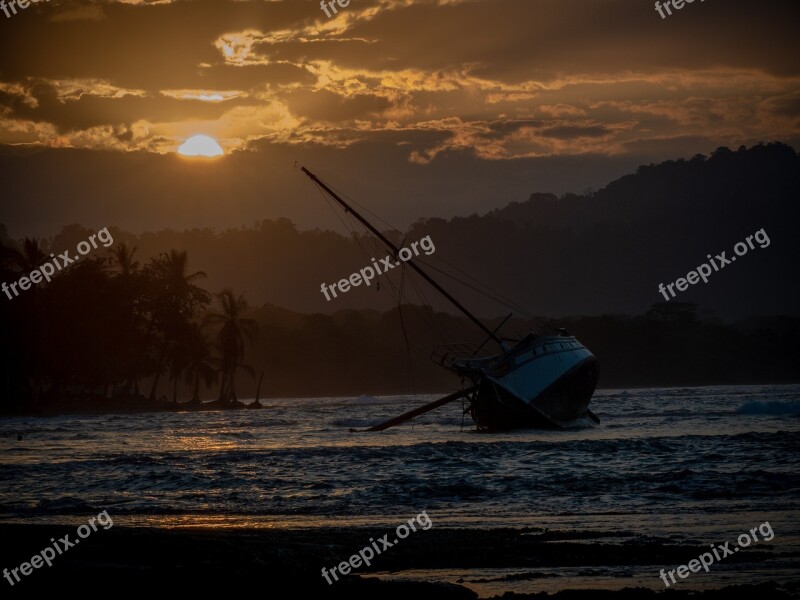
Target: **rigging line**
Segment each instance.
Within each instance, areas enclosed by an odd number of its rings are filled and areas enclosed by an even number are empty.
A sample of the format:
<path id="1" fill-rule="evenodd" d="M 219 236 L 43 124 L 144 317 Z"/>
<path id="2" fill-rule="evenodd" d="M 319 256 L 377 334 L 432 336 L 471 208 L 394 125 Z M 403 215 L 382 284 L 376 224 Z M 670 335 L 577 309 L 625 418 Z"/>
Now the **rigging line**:
<path id="1" fill-rule="evenodd" d="M 318 183 L 314 182 L 315 185 L 318 192 L 324 199 L 326 203 L 340 222 L 346 231 L 350 233 L 350 238 L 354 240 L 366 262 L 369 262 L 369 254 L 362 245 L 360 240 L 356 233 L 355 227 L 353 227 L 352 221 L 353 217 L 348 212 L 344 213 L 348 220 L 347 223 L 340 214 L 341 211 L 332 206 L 331 202 L 327 195 Z M 374 239 L 373 236 L 364 236 L 368 239 Z M 366 228 L 359 224 L 364 231 L 366 232 Z"/>
<path id="2" fill-rule="evenodd" d="M 441 256 L 437 256 L 437 259 L 440 260 L 452 268 L 473 281 L 479 285 L 484 287 L 488 292 L 496 294 L 497 298 L 503 299 L 507 303 L 506 306 L 514 309 L 534 319 L 534 316 L 514 300 L 505 296 L 502 294 L 493 290 L 489 286 Z M 437 268 L 428 263 L 423 263 L 430 267 L 435 269 Z M 436 269 L 440 272 L 445 272 L 440 269 Z M 455 279 L 451 274 L 450 276 Z"/>
<path id="3" fill-rule="evenodd" d="M 360 223 L 357 226 L 353 224 L 354 217 L 347 212 L 346 215 L 352 227 L 352 238 L 361 252 L 362 255 L 365 261 L 369 262 L 369 253 L 364 246 L 362 242 L 364 238 L 358 234 L 357 230 L 356 232 L 357 227 L 364 228 Z"/>
<path id="4" fill-rule="evenodd" d="M 435 314 L 431 315 L 417 306 L 410 304 L 411 307 L 424 323 L 431 328 L 442 343 L 447 343 L 450 339 Z M 413 287 L 422 303 L 431 307 L 431 310 L 435 312 L 432 304 L 420 287 L 419 282 L 419 277 L 414 276 L 416 273 L 403 268 L 403 274 L 408 276 L 408 280 Z M 369 236 L 369 238 L 380 252 L 385 252 L 385 249 L 374 236 Z M 402 293 L 392 284 L 392 288 L 402 295 Z M 391 282 L 391 274 L 386 278 Z M 399 263 L 405 268 L 404 262 Z"/>
<path id="5" fill-rule="evenodd" d="M 363 205 L 344 192 L 330 184 L 326 182 L 326 183 L 331 189 L 335 191 L 341 196 L 347 199 L 354 204 L 371 215 L 376 219 L 382 222 L 382 223 L 395 230 L 400 231 L 396 226 L 390 223 L 373 212 L 367 207 Z"/>
<path id="6" fill-rule="evenodd" d="M 443 327 L 435 315 L 429 314 L 420 308 L 411 304 L 414 310 L 427 325 L 431 328 L 442 343 L 447 343 L 450 339 Z M 403 275 L 408 275 L 408 279 L 416 292 L 419 299 L 425 304 L 431 307 L 431 310 L 435 313 L 434 306 L 420 287 L 418 277 L 414 277 L 415 273 L 410 272 L 408 269 L 403 268 Z M 386 250 L 373 234 L 366 236 L 372 243 L 376 249 L 378 255 Z M 398 290 L 392 284 L 392 288 L 399 294 L 402 295 L 402 290 Z M 405 268 L 404 262 L 399 263 Z M 391 276 L 389 276 L 389 280 L 391 283 Z"/>
<path id="7" fill-rule="evenodd" d="M 409 303 L 410 307 L 421 319 L 424 323 L 432 329 L 443 343 L 449 341 L 437 320 L 424 312 L 419 307 Z M 402 292 L 394 283 L 391 275 L 387 275 L 386 280 L 393 296 L 401 297 Z M 407 342 L 408 346 L 413 348 L 414 352 L 421 355 L 429 354 L 430 348 L 415 345 L 411 343 L 409 338 Z M 405 272 L 411 275 L 408 279 L 420 296 L 424 296 L 419 290 L 417 281 L 410 272 L 404 269 Z"/>
<path id="8" fill-rule="evenodd" d="M 449 341 L 437 320 L 429 315 L 418 306 L 411 303 L 409 298 L 408 305 L 414 312 L 438 337 L 444 343 Z M 416 278 L 406 269 L 403 270 L 409 275 L 408 280 L 417 292 L 418 296 L 424 297 L 419 288 Z M 421 355 L 425 354 L 429 354 L 431 348 L 414 345 L 409 343 L 415 349 L 413 350 Z M 392 282 L 390 275 L 387 278 L 392 288 L 400 293 Z M 423 300 L 430 304 L 426 299 Z"/>
<path id="9" fill-rule="evenodd" d="M 376 256 L 382 259 L 381 252 L 386 252 L 385 248 L 373 234 L 348 211 L 344 212 L 351 226 L 350 231 L 354 240 L 361 251 L 366 262 L 368 263 Z M 363 243 L 372 243 L 372 248 L 375 252 L 370 253 Z M 364 233 L 360 237 L 356 230 Z M 323 194 L 328 201 L 327 195 Z M 319 193 L 323 193 L 321 189 Z"/>
<path id="10" fill-rule="evenodd" d="M 377 257 L 378 259 L 383 258 L 383 256 L 389 255 L 386 248 L 382 244 L 372 233 L 368 231 L 366 227 L 360 224 L 365 234 L 363 237 L 366 242 L 371 246 L 372 254 L 371 258 Z"/>
<path id="11" fill-rule="evenodd" d="M 501 295 L 482 290 L 469 283 L 464 281 L 442 269 L 424 261 L 418 259 L 418 262 L 429 268 L 434 270 L 474 291 L 483 296 L 495 301 L 499 304 L 512 309 L 531 319 L 537 318 L 526 309 L 509 299 L 505 298 Z"/>
<path id="12" fill-rule="evenodd" d="M 356 239 L 356 243 L 362 252 L 365 262 L 369 263 L 374 256 L 370 256 L 373 254 L 381 258 L 380 253 L 386 251 L 372 234 L 364 236 L 364 240 L 372 243 L 374 249 L 378 250 L 378 252 L 371 253 L 362 245 L 360 240 Z M 390 291 L 389 292 L 392 297 L 402 298 L 402 292 L 395 284 L 390 275 L 387 277 L 383 284 L 388 286 Z M 386 273 L 377 273 L 378 276 Z M 380 285 L 380 281 L 376 280 L 377 284 Z M 349 215 L 350 220 L 354 218 Z"/>
<path id="13" fill-rule="evenodd" d="M 314 181 L 317 190 L 337 217 L 342 225 L 351 235 L 365 259 L 369 261 L 368 254 L 356 235 L 356 228 L 352 224 L 353 217 L 348 211 L 344 211 L 349 221 L 345 222 L 338 211 L 331 205 L 330 200 L 321 187 L 320 184 Z M 418 307 L 414 307 L 417 312 L 426 323 L 431 327 L 442 342 L 446 343 L 449 339 L 441 324 L 435 316 L 428 315 Z M 367 234 L 367 229 L 363 224 L 359 223 L 360 228 L 365 234 L 364 239 L 371 240 L 375 250 L 383 248 L 374 235 Z M 390 288 L 391 295 L 398 297 L 400 303 L 402 299 L 402 290 L 397 287 L 389 276 L 386 280 Z M 433 306 L 417 284 L 415 278 L 411 277 L 410 280 L 417 293 L 423 300 L 433 310 Z M 395 227 L 379 217 L 367 209 L 366 210 L 391 227 Z M 406 335 L 406 342 L 407 348 L 410 346 Z M 351 202 L 352 198 L 344 194 Z M 405 268 L 401 270 L 405 273 Z"/>
<path id="14" fill-rule="evenodd" d="M 514 300 L 500 293 L 495 291 L 489 286 L 476 278 L 453 263 L 441 256 L 437 255 L 437 259 L 443 262 L 466 277 L 485 289 L 487 294 L 495 294 L 496 298 L 502 299 L 507 303 L 506 306 L 514 309 L 531 317 L 534 317 L 528 311 Z M 423 263 L 429 266 L 465 285 L 465 284 L 453 276 L 429 263 Z"/>
<path id="15" fill-rule="evenodd" d="M 364 253 L 365 262 L 369 263 L 376 257 L 379 259 L 383 258 L 380 253 L 387 253 L 383 256 L 390 256 L 386 249 L 375 236 L 368 232 L 368 231 L 364 225 L 359 223 L 359 225 L 367 235 L 363 236 L 363 240 L 367 244 L 371 244 L 373 252 L 369 252 L 368 249 L 363 247 L 359 240 L 359 247 L 361 247 Z M 389 276 L 385 281 L 388 282 L 389 287 L 394 291 L 392 295 L 399 297 L 400 291 Z M 385 274 L 385 273 L 376 273 L 376 277 Z M 351 216 L 348 218 L 352 219 L 355 218 Z M 377 279 L 376 282 L 380 283 Z M 368 264 L 367 266 L 372 266 Z"/>
<path id="16" fill-rule="evenodd" d="M 424 304 L 430 306 L 433 315 L 429 315 L 423 310 L 421 308 L 416 311 L 421 315 L 423 321 L 429 324 L 442 342 L 445 343 L 449 341 L 447 334 L 435 315 L 435 310 L 429 299 L 427 297 L 418 284 L 418 281 L 414 278 L 410 278 L 411 284 L 414 288 Z"/>
<path id="17" fill-rule="evenodd" d="M 411 350 L 402 309 L 402 304 L 403 288 L 405 280 L 405 268 L 404 265 L 401 269 L 401 273 L 400 294 L 398 298 L 398 311 L 406 349 L 407 369 L 407 375 L 411 384 L 412 393 L 415 394 L 416 392 L 413 375 L 413 368 Z"/>
<path id="18" fill-rule="evenodd" d="M 477 327 L 502 348 L 505 343 L 477 317 L 464 306 L 415 262 L 410 262 L 409 265 L 445 298 L 458 309 Z M 354 216 L 361 222 L 393 252 L 399 252 L 397 246 L 387 237 L 346 202 L 334 191 L 304 166 L 302 170 L 307 176 L 315 181 L 335 200 L 347 210 L 352 211 Z"/>
<path id="19" fill-rule="evenodd" d="M 437 258 L 485 289 L 480 289 L 466 282 L 434 265 L 416 257 L 418 262 L 446 276 L 483 296 L 532 319 L 536 318 L 531 312 L 504 295 L 490 290 L 489 286 L 477 279 L 442 257 Z M 346 212 L 350 225 L 349 227 L 330 203 L 330 201 L 318 184 L 314 182 L 318 191 L 323 197 L 328 205 L 355 241 L 365 259 L 369 260 L 366 250 L 362 245 L 356 234 L 356 228 L 352 223 L 353 216 Z M 341 191 L 332 188 L 387 225 L 395 229 L 393 225 L 382 219 Z M 433 324 L 434 329 L 442 341 L 446 341 L 447 337 L 435 319 L 426 321 L 429 325 Z M 379 247 L 378 241 L 372 235 L 368 235 L 366 227 L 359 224 L 367 239 L 371 239 L 375 248 Z M 392 296 L 402 297 L 402 292 L 388 279 L 390 286 L 393 290 Z M 427 304 L 431 305 L 429 300 L 414 282 L 414 287 Z"/>
<path id="20" fill-rule="evenodd" d="M 493 290 L 487 285 L 449 261 L 440 256 L 437 258 L 475 283 L 484 288 L 483 292 L 473 287 L 468 286 L 466 283 L 440 269 L 437 270 L 458 282 L 489 298 L 530 318 L 535 318 L 535 316 L 515 301 L 508 297 L 500 293 Z M 357 206 L 396 231 L 400 231 L 396 226 L 390 223 L 344 192 L 329 184 L 331 188 Z M 432 268 L 437 268 L 420 260 L 424 264 Z"/>
<path id="21" fill-rule="evenodd" d="M 411 307 L 424 323 L 431 328 L 443 343 L 447 343 L 448 339 L 441 325 L 433 314 L 433 317 L 427 313 L 418 306 L 408 303 Z M 414 277 L 414 273 L 409 272 L 406 268 L 402 270 L 409 275 L 408 280 L 411 284 L 417 293 L 418 299 L 421 299 L 422 303 L 430 306 L 433 311 L 431 303 L 427 298 L 418 285 L 418 278 Z"/>
<path id="22" fill-rule="evenodd" d="M 324 192 L 324 191 L 315 181 L 314 183 L 316 188 L 319 194 L 322 196 L 326 203 L 345 229 L 352 234 L 352 231 L 341 217 L 338 211 L 331 205 L 330 200 Z"/>
<path id="23" fill-rule="evenodd" d="M 370 262 L 370 254 L 362 244 L 352 224 L 353 217 L 347 211 L 345 214 L 348 220 L 347 223 L 342 217 L 339 210 L 332 206 L 329 198 L 318 184 L 314 182 L 318 192 L 322 196 L 329 207 L 343 226 L 345 230 L 349 232 L 356 245 L 366 262 Z M 392 281 L 388 278 L 388 282 L 390 289 L 390 295 L 401 299 L 402 295 Z M 365 239 L 373 240 L 373 244 L 377 246 L 377 240 L 371 235 L 366 235 Z M 363 225 L 359 224 L 364 231 L 367 231 Z M 406 335 L 407 349 L 408 347 L 408 340 Z M 380 289 L 378 286 L 376 289 Z"/>
<path id="24" fill-rule="evenodd" d="M 353 203 L 362 206 L 354 200 L 347 194 L 338 188 L 335 187 L 328 182 L 326 184 L 329 188 L 336 192 L 341 196 L 348 199 Z M 312 179 L 315 185 L 321 190 L 322 190 L 320 183 Z M 366 227 L 363 227 L 363 224 L 360 224 L 364 231 L 367 231 Z M 379 220 L 383 221 L 379 216 L 373 215 Z M 348 209 L 343 211 L 347 214 L 349 213 Z M 367 207 L 361 207 L 363 208 L 368 211 Z M 384 223 L 389 224 L 384 221 Z"/>
<path id="25" fill-rule="evenodd" d="M 492 291 L 490 287 L 467 273 L 445 259 L 438 257 L 444 262 L 467 277 L 471 279 L 484 289 L 479 288 L 464 281 L 442 269 L 415 256 L 417 262 L 437 271 L 481 295 L 503 306 L 512 309 L 522 315 L 534 320 L 537 318 L 520 304 L 498 292 Z M 444 343 L 449 339 L 435 317 L 431 319 L 425 319 L 427 323 L 435 328 L 437 334 Z M 411 281 L 423 302 L 433 307 L 430 301 L 417 284 L 416 278 L 410 277 Z M 384 251 L 378 240 L 372 235 L 366 234 L 365 238 L 371 241 L 378 254 Z M 398 294 L 398 289 L 393 285 L 391 286 Z M 348 216 L 351 221 L 354 217 Z M 368 231 L 362 226 L 365 233 Z M 421 316 L 426 314 L 420 311 Z"/>
<path id="26" fill-rule="evenodd" d="M 413 344 L 410 338 L 406 337 L 406 342 L 407 348 L 411 349 L 416 354 L 420 356 L 429 356 L 430 352 L 430 347 Z M 426 319 L 425 315 L 418 308 L 418 307 L 412 304 L 407 304 L 413 311 L 414 309 L 415 314 L 422 315 L 422 319 L 431 329 L 436 330 L 436 324 Z M 389 281 L 389 285 L 392 289 L 392 295 L 399 296 L 400 292 L 393 282 Z M 403 311 L 399 303 L 398 305 L 398 310 Z M 404 316 L 401 311 L 401 318 L 404 318 Z M 448 340 L 444 339 L 442 340 L 446 342 Z"/>
<path id="27" fill-rule="evenodd" d="M 446 343 L 450 341 L 443 332 L 440 325 L 435 318 L 428 314 L 420 307 L 414 304 L 409 303 L 409 305 L 414 312 L 414 313 L 433 333 L 440 343 Z"/>
<path id="28" fill-rule="evenodd" d="M 356 240 L 364 254 L 365 261 L 368 262 L 375 256 L 382 258 L 381 253 L 385 253 L 386 249 L 375 236 L 370 233 L 364 236 L 364 240 L 372 244 L 374 252 L 374 256 L 370 256 L 370 253 L 366 252 L 364 247 L 360 244 L 359 240 Z M 402 291 L 403 280 L 401 275 L 401 283 L 400 287 L 396 286 L 391 275 L 387 275 L 386 281 L 390 289 L 391 296 L 398 298 L 398 305 L 402 304 L 403 289 Z M 359 224 L 366 234 L 368 230 L 361 224 Z M 405 276 L 406 270 L 402 269 L 401 273 Z M 391 256 L 391 254 L 386 254 L 383 256 Z M 414 283 L 414 278 L 409 279 Z M 348 218 L 353 219 L 351 214 Z M 385 272 L 377 275 L 387 274 Z M 407 347 L 408 345 L 408 340 L 406 337 Z"/>
<path id="29" fill-rule="evenodd" d="M 398 297 L 398 308 L 407 354 L 407 364 L 408 374 L 412 389 L 412 393 L 416 393 L 416 389 L 413 376 L 413 370 L 410 341 L 408 337 L 402 310 L 402 291 L 403 277 L 405 274 L 405 269 L 401 268 L 401 286 L 398 290 L 390 276 L 387 280 L 389 286 L 391 295 Z M 362 244 L 360 239 L 355 234 L 355 227 L 352 226 L 352 215 L 345 213 L 348 219 L 349 223 L 344 220 L 336 209 L 331 204 L 329 199 L 320 186 L 315 183 L 318 192 L 324 198 L 326 203 L 335 214 L 346 231 L 350 233 L 366 262 L 371 262 L 370 254 Z M 371 240 L 375 249 L 379 248 L 378 240 L 371 235 L 366 235 L 364 239 Z M 365 233 L 367 229 L 361 225 Z M 434 321 L 434 330 L 437 324 Z M 417 348 L 416 352 L 421 352 Z"/>

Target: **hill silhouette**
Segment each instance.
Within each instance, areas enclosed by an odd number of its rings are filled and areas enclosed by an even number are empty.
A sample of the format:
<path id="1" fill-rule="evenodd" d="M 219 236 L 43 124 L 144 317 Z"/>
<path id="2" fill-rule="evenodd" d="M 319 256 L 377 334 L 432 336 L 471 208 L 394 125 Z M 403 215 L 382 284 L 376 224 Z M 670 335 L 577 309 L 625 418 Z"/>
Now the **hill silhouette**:
<path id="1" fill-rule="evenodd" d="M 457 267 L 536 314 L 552 316 L 607 313 L 640 314 L 662 299 L 657 285 L 672 282 L 723 250 L 730 256 L 734 245 L 763 227 L 772 244 L 751 251 L 736 263 L 682 293 L 676 300 L 695 303 L 729 320 L 755 314 L 800 314 L 800 280 L 793 275 L 800 245 L 794 226 L 800 216 L 800 159 L 792 147 L 776 143 L 733 151 L 721 147 L 709 155 L 645 166 L 591 194 L 557 196 L 540 193 L 480 216 L 420 219 L 406 233 L 393 232 L 396 240 L 411 242 L 430 234 L 437 251 L 425 261 L 452 274 Z M 320 285 L 346 277 L 387 252 L 370 238 L 354 237 L 345 231 L 298 230 L 289 220 L 277 219 L 217 232 L 210 229 L 168 230 L 135 235 L 111 226 L 115 240 L 137 247 L 139 260 L 146 260 L 174 248 L 186 250 L 192 261 L 208 274 L 207 289 L 217 290 L 227 287 L 242 291 L 253 305 L 268 303 L 303 312 L 334 312 L 345 309 L 390 310 L 397 298 L 374 286 L 356 288 L 329 303 L 320 292 Z M 443 280 L 475 313 L 492 316 L 505 310 L 463 286 Z M 88 230 L 71 224 L 45 246 L 59 252 L 86 238 Z M 426 298 L 411 290 L 410 302 L 430 303 L 435 309 L 452 310 L 424 288 Z M 399 268 L 379 279 L 399 284 Z"/>

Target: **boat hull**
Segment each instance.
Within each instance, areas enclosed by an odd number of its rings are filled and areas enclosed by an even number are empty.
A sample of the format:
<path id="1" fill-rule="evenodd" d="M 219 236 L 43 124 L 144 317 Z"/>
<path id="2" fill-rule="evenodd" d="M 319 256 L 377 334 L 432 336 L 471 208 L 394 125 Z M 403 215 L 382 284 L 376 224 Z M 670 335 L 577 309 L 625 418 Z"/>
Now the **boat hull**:
<path id="1" fill-rule="evenodd" d="M 531 397 L 521 397 L 511 391 L 499 381 L 489 377 L 482 378 L 471 406 L 471 415 L 480 430 L 499 431 L 523 428 L 552 428 L 565 427 L 589 416 L 588 407 L 598 381 L 598 364 L 595 358 L 591 357 L 560 377 L 539 394 Z"/>
<path id="2" fill-rule="evenodd" d="M 470 412 L 479 429 L 496 431 L 532 427 L 567 427 L 588 421 L 597 422 L 589 410 L 589 405 L 597 385 L 599 370 L 597 358 L 573 336 L 530 336 L 511 350 L 493 360 L 471 358 L 453 361 L 454 370 L 471 379 L 477 386 L 477 391 L 473 394 Z"/>

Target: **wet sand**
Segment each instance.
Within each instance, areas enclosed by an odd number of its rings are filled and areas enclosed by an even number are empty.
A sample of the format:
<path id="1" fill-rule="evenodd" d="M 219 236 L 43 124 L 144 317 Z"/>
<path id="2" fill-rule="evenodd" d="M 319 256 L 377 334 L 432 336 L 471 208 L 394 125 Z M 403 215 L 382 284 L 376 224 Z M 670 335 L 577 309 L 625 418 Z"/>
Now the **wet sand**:
<path id="1" fill-rule="evenodd" d="M 0 582 L 5 594 L 26 596 L 34 590 L 51 591 L 71 589 L 91 597 L 111 594 L 118 590 L 143 593 L 178 592 L 197 594 L 242 592 L 275 598 L 400 598 L 473 599 L 479 595 L 460 585 L 396 580 L 404 571 L 517 568 L 522 571 L 570 566 L 587 567 L 644 566 L 658 582 L 657 565 L 680 564 L 704 547 L 671 546 L 656 538 L 643 543 L 584 543 L 581 535 L 526 529 L 469 530 L 432 528 L 422 534 L 413 534 L 373 560 L 373 564 L 328 585 L 320 573 L 323 566 L 330 570 L 386 531 L 361 528 L 322 528 L 298 530 L 255 529 L 178 529 L 128 528 L 116 526 L 108 530 L 100 529 L 54 560 L 52 567 L 42 566 L 11 587 L 4 578 Z M 0 568 L 14 569 L 50 544 L 49 538 L 76 537 L 73 526 L 29 525 L 0 525 Z M 568 578 L 564 577 L 562 591 L 554 594 L 504 594 L 502 598 L 637 598 L 668 594 L 667 598 L 730 598 L 734 587 L 696 592 L 681 590 L 657 591 L 643 588 L 617 590 L 575 589 Z M 788 598 L 800 596 L 800 584 L 777 586 L 766 572 L 757 585 L 740 590 L 748 597 Z M 745 557 L 750 565 L 767 559 L 771 554 L 754 549 Z M 381 580 L 389 572 L 392 580 Z M 732 566 L 740 557 L 731 557 Z"/>

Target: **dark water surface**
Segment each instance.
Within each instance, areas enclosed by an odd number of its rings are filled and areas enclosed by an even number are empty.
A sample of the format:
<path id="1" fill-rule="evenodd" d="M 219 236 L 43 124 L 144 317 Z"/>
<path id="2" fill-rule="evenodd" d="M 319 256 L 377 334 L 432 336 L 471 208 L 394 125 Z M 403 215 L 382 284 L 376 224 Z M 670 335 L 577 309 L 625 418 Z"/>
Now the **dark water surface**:
<path id="1" fill-rule="evenodd" d="M 349 433 L 349 427 L 364 427 L 435 397 L 415 396 L 267 400 L 265 410 L 228 412 L 131 414 L 0 419 L 0 521 L 21 523 L 81 523 L 86 515 L 108 510 L 116 525 L 166 527 L 206 525 L 216 527 L 316 527 L 374 525 L 393 527 L 426 509 L 436 527 L 465 528 L 532 527 L 589 533 L 619 532 L 619 539 L 704 545 L 732 540 L 768 520 L 776 537 L 753 546 L 774 554 L 767 567 L 727 569 L 722 563 L 681 583 L 682 588 L 699 588 L 764 579 L 781 580 L 793 577 L 800 543 L 800 385 L 601 390 L 591 405 L 603 422 L 599 427 L 567 431 L 526 431 L 503 434 L 477 434 L 468 418 L 462 431 L 460 403 L 418 418 L 414 424 L 372 434 Z M 656 568 L 613 568 L 590 571 L 563 568 L 530 579 L 501 569 L 401 573 L 419 579 L 458 579 L 479 592 L 548 590 L 579 586 L 661 585 Z M 684 564 L 698 555 L 689 547 Z"/>

